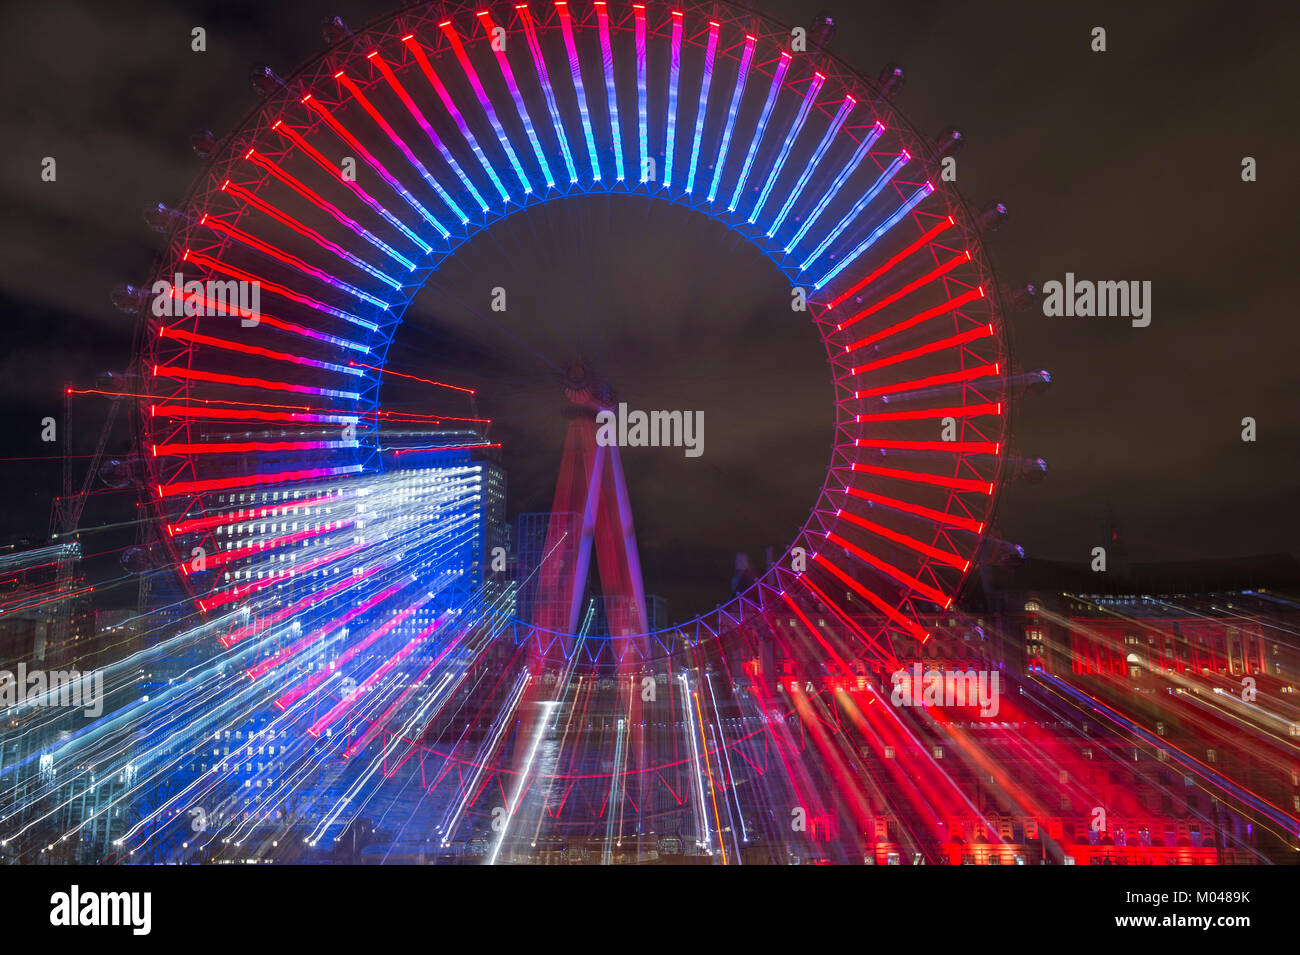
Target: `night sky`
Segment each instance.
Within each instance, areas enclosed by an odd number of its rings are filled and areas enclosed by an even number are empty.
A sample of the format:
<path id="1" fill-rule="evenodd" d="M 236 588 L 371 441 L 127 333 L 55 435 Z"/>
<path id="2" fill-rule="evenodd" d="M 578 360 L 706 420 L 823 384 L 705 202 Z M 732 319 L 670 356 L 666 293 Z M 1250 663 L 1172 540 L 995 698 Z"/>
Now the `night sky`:
<path id="1" fill-rule="evenodd" d="M 1279 3 L 1185 3 L 1144 11 L 1127 2 L 882 3 L 800 4 L 765 0 L 754 8 L 791 25 L 828 9 L 839 22 L 833 50 L 871 78 L 891 59 L 908 71 L 898 105 L 921 131 L 963 130 L 957 183 L 975 206 L 1000 199 L 1011 215 L 990 246 L 1004 283 L 1077 278 L 1152 281 L 1153 323 L 1139 330 L 1123 319 L 1010 317 L 1014 357 L 1023 369 L 1049 369 L 1055 386 L 1019 408 L 1016 452 L 1049 461 L 1047 482 L 1006 490 L 996 531 L 1038 558 L 1082 562 L 1100 541 L 1103 511 L 1113 509 L 1134 561 L 1180 560 L 1299 550 L 1295 464 L 1300 435 L 1295 366 L 1295 159 L 1295 18 Z M 701 460 L 625 451 L 650 589 L 670 593 L 675 616 L 723 597 L 734 551 L 784 546 L 809 511 L 827 459 L 832 422 L 824 357 L 813 329 L 791 321 L 787 288 L 759 254 L 718 225 L 663 204 L 604 198 L 541 208 L 472 243 L 414 306 L 392 352 L 393 367 L 421 374 L 456 372 L 479 385 L 508 450 L 513 510 L 547 510 L 563 426 L 555 370 L 577 352 L 590 359 L 633 404 L 705 410 L 707 451 Z M 91 387 L 98 372 L 125 367 L 131 351 L 131 322 L 108 303 L 112 284 L 147 280 L 159 238 L 145 227 L 140 211 L 155 201 L 177 204 L 200 169 L 187 137 L 204 126 L 224 135 L 257 100 L 245 79 L 249 64 L 264 60 L 285 74 L 321 48 L 320 18 L 337 13 L 355 27 L 390 9 L 386 3 L 81 3 L 49 0 L 9 4 L 2 117 L 4 226 L 0 236 L 0 409 L 7 459 L 52 455 L 39 438 L 41 417 L 60 414 L 65 384 Z M 60 472 L 53 460 L 0 462 L 0 535 L 43 535 Z M 74 452 L 91 451 L 106 405 L 84 398 L 74 406 Z M 498 328 L 480 321 L 491 286 L 512 296 Z M 110 497 L 87 513 L 91 523 L 121 519 Z M 58 159 L 58 182 L 40 182 L 41 157 Z M 190 52 L 191 27 L 207 28 L 208 52 Z M 1242 156 L 1258 160 L 1258 182 L 1241 182 Z M 1106 28 L 1108 52 L 1091 52 L 1092 27 Z M 1240 440 L 1242 417 L 1258 420 L 1258 441 Z"/>

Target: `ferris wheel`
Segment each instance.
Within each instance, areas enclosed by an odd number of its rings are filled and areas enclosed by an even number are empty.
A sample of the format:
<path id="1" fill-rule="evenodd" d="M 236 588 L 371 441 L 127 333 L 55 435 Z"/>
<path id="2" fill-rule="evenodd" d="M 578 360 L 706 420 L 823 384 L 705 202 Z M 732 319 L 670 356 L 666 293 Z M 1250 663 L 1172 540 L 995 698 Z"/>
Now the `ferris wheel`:
<path id="1" fill-rule="evenodd" d="M 745 614 L 783 606 L 794 595 L 852 595 L 891 633 L 924 640 L 919 612 L 948 607 L 979 551 L 1003 476 L 1013 382 L 1003 322 L 1003 300 L 982 237 L 1006 210 L 973 212 L 943 175 L 943 162 L 962 138 L 954 132 L 934 143 L 918 135 L 890 101 L 903 77 L 897 69 L 870 83 L 823 49 L 829 26 L 808 36 L 730 4 L 626 4 L 582 1 L 472 7 L 414 4 L 354 32 L 335 22 L 330 48 L 285 79 L 262 67 L 252 78 L 263 99 L 226 138 L 197 143 L 210 163 L 181 206 L 155 212 L 168 243 L 144 304 L 147 394 L 141 410 L 152 505 L 197 606 L 209 613 L 247 601 L 304 570 L 348 557 L 346 526 L 273 534 L 243 548 L 222 547 L 221 530 L 235 521 L 317 511 L 385 467 L 378 436 L 389 415 L 381 398 L 388 349 L 405 312 L 427 281 L 472 237 L 530 206 L 599 193 L 670 202 L 718 221 L 754 246 L 791 287 L 793 298 L 823 342 L 834 395 L 835 441 L 823 486 L 806 523 L 770 572 L 730 603 L 673 630 L 672 637 L 698 641 Z M 292 569 L 240 573 L 278 553 L 293 555 Z M 254 316 L 246 289 L 259 297 Z"/>

